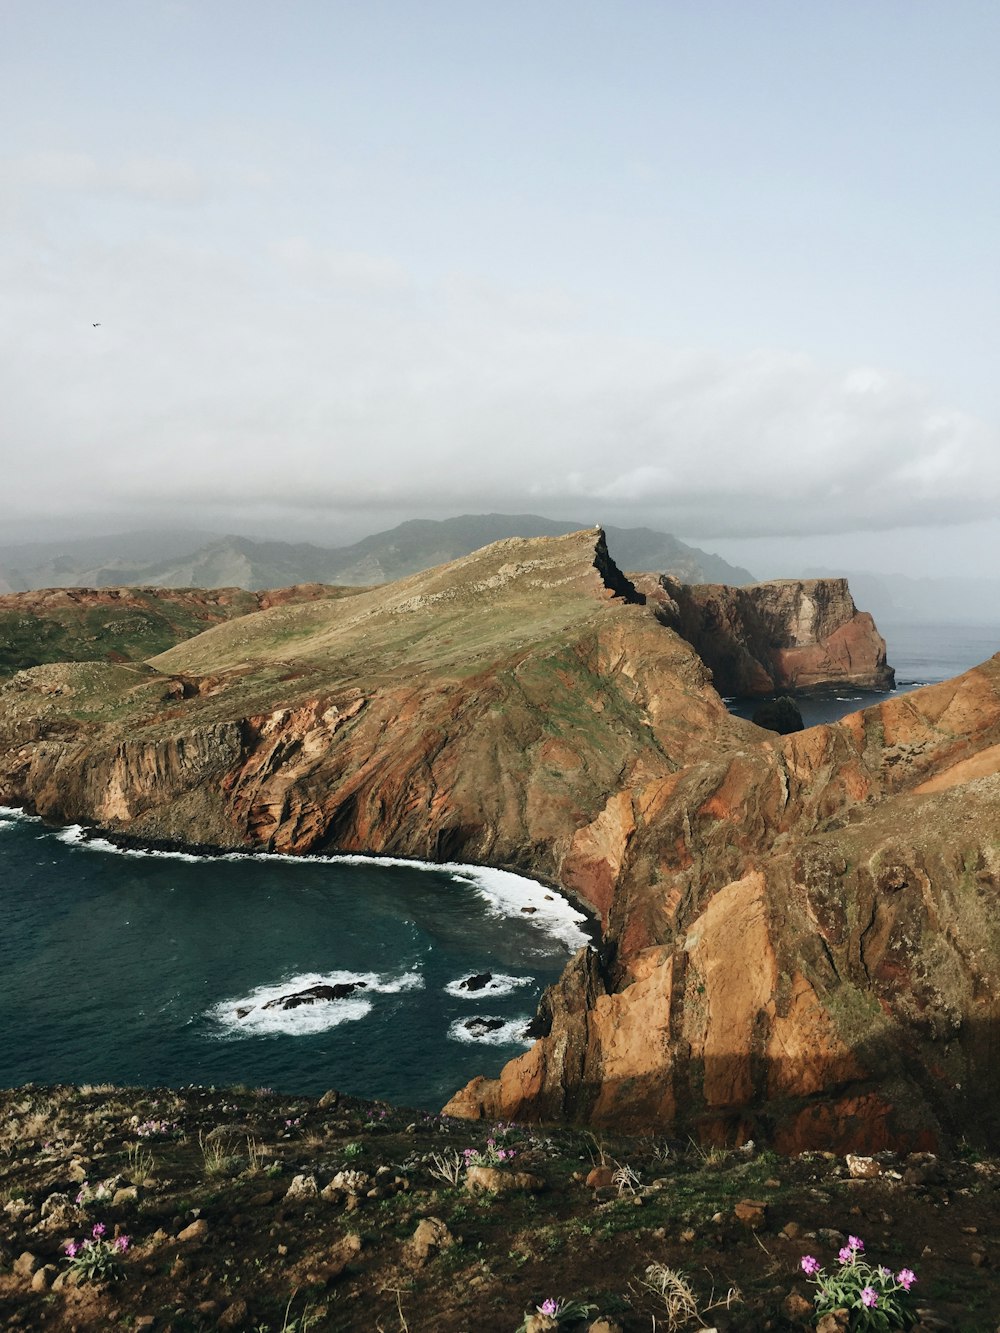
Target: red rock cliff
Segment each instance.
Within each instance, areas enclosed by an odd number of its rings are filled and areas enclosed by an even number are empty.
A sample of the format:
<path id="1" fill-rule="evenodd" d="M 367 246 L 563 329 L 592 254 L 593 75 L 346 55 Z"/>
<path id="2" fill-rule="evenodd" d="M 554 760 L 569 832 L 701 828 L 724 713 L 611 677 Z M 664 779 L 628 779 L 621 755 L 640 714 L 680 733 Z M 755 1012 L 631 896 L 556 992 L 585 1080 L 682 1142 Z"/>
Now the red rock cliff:
<path id="1" fill-rule="evenodd" d="M 693 646 L 711 671 L 716 688 L 724 695 L 761 695 L 775 692 L 804 691 L 828 685 L 846 684 L 875 689 L 891 689 L 895 674 L 886 661 L 886 645 L 869 614 L 857 611 L 845 579 L 779 580 L 743 587 L 719 585 L 685 585 L 670 576 L 640 576 L 637 584 L 659 610 L 660 617 Z"/>

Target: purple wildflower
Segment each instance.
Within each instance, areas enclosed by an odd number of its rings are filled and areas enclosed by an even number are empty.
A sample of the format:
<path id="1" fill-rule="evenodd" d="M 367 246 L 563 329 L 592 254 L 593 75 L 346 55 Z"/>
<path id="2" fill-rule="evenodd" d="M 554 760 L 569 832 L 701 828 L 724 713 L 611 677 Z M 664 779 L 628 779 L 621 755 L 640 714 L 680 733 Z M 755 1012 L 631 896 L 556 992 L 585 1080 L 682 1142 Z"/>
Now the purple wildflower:
<path id="1" fill-rule="evenodd" d="M 558 1302 L 552 1298 L 548 1298 L 541 1305 L 537 1307 L 539 1313 L 552 1316 L 557 1315 L 559 1308 Z"/>
<path id="2" fill-rule="evenodd" d="M 98 1238 L 102 1237 L 106 1231 L 106 1226 L 102 1223 L 96 1223 L 92 1229 L 92 1233 L 93 1237 Z"/>
<path id="3" fill-rule="evenodd" d="M 862 1239 L 853 1235 L 849 1235 L 848 1240 L 848 1246 L 853 1250 L 857 1252 L 863 1252 L 865 1247 Z"/>
<path id="4" fill-rule="evenodd" d="M 896 1276 L 896 1280 L 904 1290 L 909 1291 L 913 1283 L 917 1280 L 915 1274 L 907 1268 L 903 1268 Z"/>
<path id="5" fill-rule="evenodd" d="M 855 1252 L 850 1248 L 846 1246 L 841 1248 L 838 1254 L 838 1258 L 841 1264 L 847 1265 L 853 1262 L 855 1257 Z"/>
<path id="6" fill-rule="evenodd" d="M 808 1276 L 814 1276 L 820 1269 L 820 1265 L 817 1259 L 811 1255 L 807 1255 L 802 1257 L 800 1264 L 802 1271 Z"/>
<path id="7" fill-rule="evenodd" d="M 65 1247 L 65 1254 L 70 1259 L 75 1258 L 80 1248 L 75 1241 L 69 1241 Z"/>
<path id="8" fill-rule="evenodd" d="M 117 1236 L 113 1243 L 114 1249 L 120 1253 L 124 1253 L 128 1250 L 130 1243 L 130 1238 L 125 1234 Z"/>
<path id="9" fill-rule="evenodd" d="M 863 1305 L 868 1308 L 872 1308 L 876 1306 L 879 1298 L 873 1288 L 869 1286 L 865 1286 L 861 1292 L 861 1300 Z"/>

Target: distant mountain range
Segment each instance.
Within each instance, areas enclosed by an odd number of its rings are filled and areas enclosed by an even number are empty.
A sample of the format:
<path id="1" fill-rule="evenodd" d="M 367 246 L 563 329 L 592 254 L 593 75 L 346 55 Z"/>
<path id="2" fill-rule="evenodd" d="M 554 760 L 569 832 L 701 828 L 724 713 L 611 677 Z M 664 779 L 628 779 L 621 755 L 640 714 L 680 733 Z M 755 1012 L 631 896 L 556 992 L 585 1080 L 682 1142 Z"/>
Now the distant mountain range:
<path id="1" fill-rule="evenodd" d="M 24 591 L 50 587 L 140 586 L 265 589 L 313 582 L 354 586 L 385 583 L 461 557 L 501 538 L 555 536 L 586 528 L 588 524 L 556 521 L 533 515 L 484 514 L 440 520 L 411 520 L 347 546 L 324 547 L 309 543 L 252 540 L 237 536 L 163 532 L 0 547 L 0 591 Z M 645 528 L 608 528 L 605 532 L 612 557 L 622 569 L 670 573 L 688 583 L 714 582 L 743 585 L 755 582 L 753 574 L 714 555 L 683 543 L 672 535 Z"/>

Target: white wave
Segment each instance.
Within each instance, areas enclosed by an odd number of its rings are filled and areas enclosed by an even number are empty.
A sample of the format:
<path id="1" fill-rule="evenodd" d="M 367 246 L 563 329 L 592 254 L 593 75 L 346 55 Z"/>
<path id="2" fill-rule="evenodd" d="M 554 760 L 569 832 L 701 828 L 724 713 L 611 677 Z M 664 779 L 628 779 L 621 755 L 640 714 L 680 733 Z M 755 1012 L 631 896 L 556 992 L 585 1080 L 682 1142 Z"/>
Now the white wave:
<path id="1" fill-rule="evenodd" d="M 527 1048 L 533 1044 L 533 1039 L 523 1035 L 531 1019 L 526 1015 L 519 1018 L 503 1022 L 501 1026 L 487 1031 L 470 1031 L 466 1024 L 477 1019 L 458 1019 L 450 1025 L 447 1036 L 451 1039 L 465 1044 L 500 1045 L 520 1044 Z"/>
<path id="2" fill-rule="evenodd" d="M 354 854 L 333 855 L 330 860 L 347 864 L 363 864 L 399 866 L 430 872 L 445 872 L 468 883 L 498 916 L 524 916 L 531 924 L 558 939 L 572 952 L 590 943 L 590 937 L 580 927 L 588 918 L 554 890 L 538 882 L 504 870 L 461 863 L 432 863 L 401 858 L 386 858 Z"/>
<path id="3" fill-rule="evenodd" d="M 365 854 L 295 855 L 269 852 L 237 851 L 214 854 L 200 854 L 174 850 L 121 847 L 101 837 L 89 837 L 82 826 L 75 824 L 61 830 L 56 836 L 65 843 L 86 850 L 138 858 L 145 857 L 172 859 L 192 863 L 222 859 L 228 861 L 273 861 L 288 864 L 340 864 L 406 868 L 425 872 L 444 873 L 472 888 L 497 916 L 522 916 L 535 927 L 561 942 L 571 953 L 590 943 L 590 936 L 580 927 L 588 921 L 586 915 L 573 907 L 566 898 L 550 887 L 509 871 L 461 863 L 436 863 L 401 857 L 383 857 Z"/>
<path id="4" fill-rule="evenodd" d="M 70 825 L 58 832 L 55 836 L 65 844 L 87 851 L 124 856 L 130 858 L 156 858 L 177 860 L 190 863 L 213 860 L 211 856 L 172 850 L 125 847 L 117 845 L 109 840 L 99 836 L 88 836 L 86 828 L 79 825 Z"/>
<path id="5" fill-rule="evenodd" d="M 0 805 L 0 818 L 9 821 L 20 821 L 41 822 L 41 817 L 37 815 L 33 815 L 19 807 L 13 807 Z"/>
<path id="6" fill-rule="evenodd" d="M 363 1019 L 375 1007 L 371 995 L 398 993 L 422 988 L 425 982 L 417 971 L 393 976 L 337 970 L 327 973 L 296 974 L 280 982 L 260 986 L 245 996 L 222 1001 L 207 1010 L 207 1016 L 221 1025 L 226 1036 L 303 1035 L 321 1032 L 348 1022 Z M 362 982 L 364 989 L 339 999 L 320 1000 L 291 1009 L 265 1007 L 269 1002 L 320 985 L 334 986 Z"/>
<path id="7" fill-rule="evenodd" d="M 467 973 L 463 977 L 448 983 L 445 987 L 446 992 L 453 997 L 472 1000 L 511 994 L 517 988 L 535 985 L 535 979 L 531 977 L 520 977 L 504 974 L 492 974 L 491 980 L 478 989 L 472 990 L 463 987 L 463 983 L 471 974 Z"/>

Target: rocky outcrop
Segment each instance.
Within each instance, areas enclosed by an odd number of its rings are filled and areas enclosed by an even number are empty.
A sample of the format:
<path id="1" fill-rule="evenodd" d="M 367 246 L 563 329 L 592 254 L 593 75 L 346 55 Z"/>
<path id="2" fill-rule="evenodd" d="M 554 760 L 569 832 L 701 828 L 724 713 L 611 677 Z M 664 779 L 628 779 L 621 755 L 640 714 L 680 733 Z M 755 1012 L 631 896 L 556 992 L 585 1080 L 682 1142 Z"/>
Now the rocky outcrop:
<path id="1" fill-rule="evenodd" d="M 890 689 L 894 681 L 894 671 L 886 663 L 886 645 L 869 614 L 857 611 L 845 579 L 780 580 L 739 587 L 720 585 L 685 585 L 670 576 L 646 576 L 638 580 L 639 587 L 657 605 L 661 619 L 692 645 L 712 672 L 716 688 L 724 695 L 761 695 L 847 684 L 870 689 Z"/>
<path id="2" fill-rule="evenodd" d="M 996 825 L 1000 802 L 1000 656 L 957 680 L 893 700 L 832 726 L 818 727 L 706 762 L 632 792 L 636 823 L 623 854 L 606 858 L 612 905 L 601 954 L 582 953 L 542 1004 L 549 1032 L 494 1080 L 475 1080 L 448 1105 L 455 1115 L 527 1118 L 568 1114 L 598 1124 L 668 1125 L 711 1142 L 760 1137 L 786 1151 L 831 1143 L 843 1148 L 928 1147 L 976 1128 L 987 1137 L 999 1134 L 1000 929 L 996 915 L 1000 862 Z"/>

